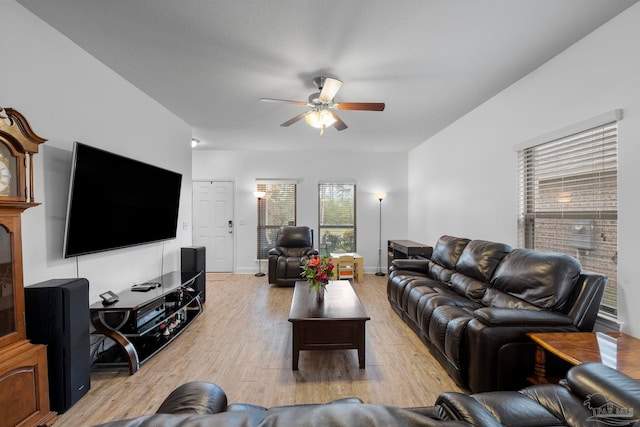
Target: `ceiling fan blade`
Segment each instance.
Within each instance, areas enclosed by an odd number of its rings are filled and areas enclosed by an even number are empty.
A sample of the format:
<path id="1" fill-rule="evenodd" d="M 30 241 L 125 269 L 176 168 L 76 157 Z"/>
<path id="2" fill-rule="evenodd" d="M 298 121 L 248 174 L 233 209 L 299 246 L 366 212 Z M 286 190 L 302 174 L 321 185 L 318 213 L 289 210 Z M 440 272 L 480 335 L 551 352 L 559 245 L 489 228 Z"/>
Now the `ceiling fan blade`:
<path id="1" fill-rule="evenodd" d="M 282 127 L 287 127 L 291 125 L 305 117 L 308 113 L 308 111 L 306 111 L 297 115 L 291 119 L 285 122 L 280 125 Z"/>
<path id="2" fill-rule="evenodd" d="M 323 83 L 322 89 L 320 93 L 319 99 L 326 103 L 331 102 L 342 85 L 343 83 L 342 81 L 328 77 L 326 77 Z"/>
<path id="3" fill-rule="evenodd" d="M 331 114 L 336 121 L 333 124 L 334 127 L 339 131 L 343 130 L 347 128 L 347 125 L 341 120 L 337 114 L 332 111 L 330 111 Z"/>
<path id="4" fill-rule="evenodd" d="M 266 98 L 260 98 L 259 101 L 268 102 L 281 102 L 293 104 L 297 105 L 306 106 L 308 105 L 308 101 L 299 101 L 282 99 Z"/>
<path id="5" fill-rule="evenodd" d="M 378 103 L 356 102 L 342 102 L 334 104 L 334 108 L 338 110 L 347 110 L 370 111 L 384 111 L 385 107 L 385 103 Z"/>

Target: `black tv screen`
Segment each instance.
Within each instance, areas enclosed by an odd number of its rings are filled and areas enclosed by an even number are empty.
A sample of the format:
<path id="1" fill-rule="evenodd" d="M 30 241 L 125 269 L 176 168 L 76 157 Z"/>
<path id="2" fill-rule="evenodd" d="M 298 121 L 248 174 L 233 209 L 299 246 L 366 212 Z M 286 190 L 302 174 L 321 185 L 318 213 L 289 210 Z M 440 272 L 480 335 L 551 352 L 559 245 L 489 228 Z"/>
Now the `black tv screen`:
<path id="1" fill-rule="evenodd" d="M 72 165 L 65 230 L 64 253 L 65 258 L 170 239 L 176 237 L 182 175 L 174 172 L 100 149 L 76 142 L 73 151 Z"/>

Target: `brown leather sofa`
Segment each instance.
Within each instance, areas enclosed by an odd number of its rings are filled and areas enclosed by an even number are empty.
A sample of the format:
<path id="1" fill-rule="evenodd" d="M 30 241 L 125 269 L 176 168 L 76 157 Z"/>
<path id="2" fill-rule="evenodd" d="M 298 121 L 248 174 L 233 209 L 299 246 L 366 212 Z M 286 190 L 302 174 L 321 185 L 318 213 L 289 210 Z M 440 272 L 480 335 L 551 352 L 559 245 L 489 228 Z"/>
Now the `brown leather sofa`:
<path id="1" fill-rule="evenodd" d="M 391 306 L 416 333 L 457 384 L 474 392 L 501 390 L 517 390 L 527 384 L 527 379 L 533 372 L 536 345 L 527 337 L 527 332 L 545 332 L 592 331 L 608 277 L 599 274 L 582 271 L 580 263 L 567 255 L 512 248 L 506 244 L 448 236 L 442 236 L 434 247 L 431 259 L 401 259 L 392 261 L 387 286 L 387 295 Z"/>
<path id="2" fill-rule="evenodd" d="M 488 392 L 470 395 L 454 392 L 441 393 L 434 406 L 406 408 L 364 403 L 358 398 L 342 399 L 326 404 L 313 404 L 282 406 L 268 408 L 251 404 L 228 404 L 226 393 L 215 384 L 203 382 L 186 383 L 174 390 L 161 405 L 156 414 L 103 424 L 99 427 L 222 427 L 294 427 L 298 426 L 313 427 L 325 426 L 340 427 L 366 426 L 371 427 L 480 426 L 484 427 L 517 426 L 538 427 L 549 426 L 591 427 L 602 426 L 640 426 L 640 382 L 598 363 L 587 363 L 570 369 L 563 385 L 549 384 L 530 386 L 519 391 Z"/>
<path id="3" fill-rule="evenodd" d="M 283 286 L 294 286 L 296 281 L 301 280 L 302 267 L 308 260 L 311 255 L 318 254 L 317 250 L 313 249 L 313 231 L 310 227 L 304 226 L 286 226 L 279 229 L 276 235 L 276 240 L 275 247 L 269 251 L 268 264 L 268 283 Z"/>

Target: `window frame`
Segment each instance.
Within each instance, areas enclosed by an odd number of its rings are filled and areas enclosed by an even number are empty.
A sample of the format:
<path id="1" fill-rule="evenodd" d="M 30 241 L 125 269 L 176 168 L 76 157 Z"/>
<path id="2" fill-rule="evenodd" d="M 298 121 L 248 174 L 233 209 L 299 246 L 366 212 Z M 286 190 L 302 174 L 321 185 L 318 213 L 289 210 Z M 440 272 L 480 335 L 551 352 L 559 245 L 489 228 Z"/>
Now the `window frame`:
<path id="1" fill-rule="evenodd" d="M 328 255 L 333 252 L 357 252 L 357 184 L 353 182 L 322 182 L 318 183 L 318 246 L 319 252 L 323 255 Z M 323 224 L 323 195 L 327 191 L 323 191 L 323 187 L 343 187 L 345 186 L 351 186 L 350 193 L 353 194 L 352 204 L 353 218 L 352 224 Z M 351 229 L 353 236 L 351 240 L 352 245 L 346 248 L 334 247 L 340 244 L 339 240 L 333 243 L 329 243 L 323 242 L 324 236 L 323 231 L 331 229 Z M 331 195 L 337 190 L 329 190 Z"/>
<path id="2" fill-rule="evenodd" d="M 580 123 L 514 146 L 518 154 L 519 196 L 518 242 L 521 247 L 562 252 L 579 259 L 585 270 L 597 271 L 609 277 L 600 309 L 600 316 L 617 319 L 617 271 L 618 195 L 617 186 L 618 164 L 618 123 L 622 118 L 622 110 L 616 110 Z M 536 244 L 536 233 L 542 243 Z M 571 226 L 567 229 L 568 220 Z"/>
<path id="3" fill-rule="evenodd" d="M 293 226 L 297 225 L 297 181 L 281 180 L 274 181 L 264 180 L 256 180 L 256 191 L 265 192 L 265 196 L 256 200 L 257 214 L 257 225 L 256 240 L 257 244 L 256 249 L 257 259 L 267 259 L 270 249 L 275 247 L 275 242 L 277 231 L 283 226 Z M 284 200 L 285 202 L 292 203 L 291 212 L 285 212 L 284 216 L 289 218 L 285 223 L 281 221 L 272 223 L 267 223 L 270 205 L 276 200 L 274 197 L 276 186 L 293 186 L 283 191 L 284 195 L 291 194 L 290 200 Z"/>

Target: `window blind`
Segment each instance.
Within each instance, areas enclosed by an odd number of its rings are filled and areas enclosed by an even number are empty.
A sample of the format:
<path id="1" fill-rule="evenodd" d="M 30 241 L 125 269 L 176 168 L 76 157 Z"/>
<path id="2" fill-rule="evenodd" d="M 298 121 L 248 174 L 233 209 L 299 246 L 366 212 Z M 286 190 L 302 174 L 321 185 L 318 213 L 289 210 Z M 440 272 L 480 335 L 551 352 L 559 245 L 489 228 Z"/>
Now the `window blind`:
<path id="1" fill-rule="evenodd" d="M 295 183 L 279 182 L 275 183 L 256 183 L 256 190 L 265 192 L 265 196 L 257 201 L 257 207 L 258 224 L 257 235 L 257 259 L 268 259 L 268 253 L 271 248 L 275 247 L 276 235 L 277 231 L 280 227 L 285 225 L 292 226 L 296 226 L 296 197 L 297 187 Z"/>
<path id="2" fill-rule="evenodd" d="M 356 184 L 340 184 L 322 183 L 318 185 L 319 209 L 319 250 L 323 255 L 327 255 L 332 252 L 356 252 Z"/>
<path id="3" fill-rule="evenodd" d="M 517 151 L 520 180 L 519 246 L 540 250 L 565 253 L 579 259 L 583 269 L 608 275 L 607 286 L 600 311 L 612 316 L 617 316 L 617 214 L 618 208 L 617 185 L 617 121 L 612 122 Z"/>

